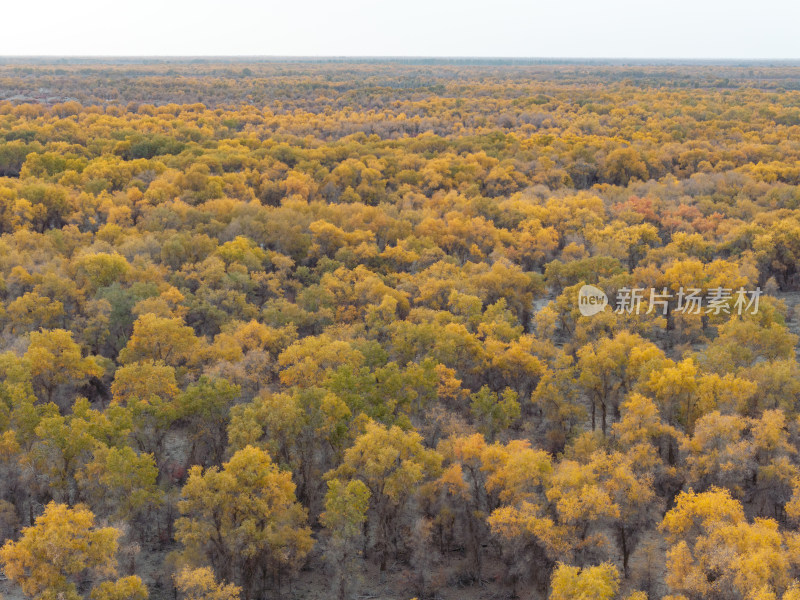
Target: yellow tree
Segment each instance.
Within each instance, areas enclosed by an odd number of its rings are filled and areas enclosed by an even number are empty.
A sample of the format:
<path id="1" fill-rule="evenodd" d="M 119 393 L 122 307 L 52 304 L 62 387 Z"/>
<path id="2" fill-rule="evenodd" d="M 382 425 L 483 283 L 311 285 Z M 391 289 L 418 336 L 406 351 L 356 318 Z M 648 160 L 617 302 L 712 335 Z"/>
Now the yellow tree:
<path id="1" fill-rule="evenodd" d="M 103 371 L 95 357 L 83 357 L 79 345 L 75 343 L 71 332 L 61 329 L 35 331 L 30 334 L 30 343 L 24 357 L 29 362 L 34 384 L 38 390 L 40 399 L 49 402 L 53 399 L 53 394 L 62 386 L 77 385 L 92 377 L 100 377 Z"/>
<path id="2" fill-rule="evenodd" d="M 370 420 L 365 426 L 364 433 L 357 438 L 352 446 L 345 451 L 342 465 L 327 475 L 347 480 L 360 479 L 370 491 L 374 521 L 377 552 L 382 571 L 386 569 L 390 549 L 397 541 L 397 529 L 399 518 L 407 503 L 414 495 L 416 489 L 427 479 L 437 475 L 441 468 L 442 456 L 435 451 L 425 448 L 420 435 L 412 431 L 404 431 L 395 425 L 389 428 Z"/>
<path id="3" fill-rule="evenodd" d="M 607 431 L 607 414 L 610 410 L 615 421 L 619 418 L 619 406 L 626 395 L 633 390 L 634 385 L 663 360 L 663 352 L 654 345 L 637 335 L 622 331 L 612 338 L 604 338 L 579 349 L 577 367 L 579 384 L 590 399 L 592 418 L 592 431 L 596 426 L 596 409 L 600 408 L 601 427 L 604 435 Z"/>
<path id="4" fill-rule="evenodd" d="M 489 508 L 486 486 L 486 475 L 483 460 L 487 447 L 484 437 L 479 433 L 468 436 L 453 436 L 439 444 L 438 449 L 449 464 L 442 474 L 438 482 L 443 492 L 442 506 L 438 517 L 440 521 L 459 520 L 465 524 L 466 546 L 472 558 L 474 578 L 480 582 L 482 574 L 483 556 L 482 545 L 488 531 L 485 521 Z"/>
<path id="5" fill-rule="evenodd" d="M 198 569 L 184 568 L 174 576 L 175 587 L 180 595 L 181 600 L 239 600 L 241 588 L 233 584 L 218 583 L 213 572 L 209 567 L 196 568 Z"/>
<path id="6" fill-rule="evenodd" d="M 78 505 L 74 508 L 51 502 L 33 526 L 23 529 L 20 539 L 16 542 L 8 541 L 0 551 L 0 562 L 7 577 L 20 585 L 25 595 L 37 599 L 52 599 L 61 594 L 69 600 L 78 600 L 77 583 L 91 572 L 102 578 L 115 575 L 117 542 L 121 532 L 111 527 L 95 528 L 94 516 L 84 505 Z"/>
<path id="7" fill-rule="evenodd" d="M 736 415 L 723 415 L 715 410 L 698 420 L 692 437 L 684 440 L 682 447 L 686 455 L 687 475 L 690 484 L 703 491 L 713 485 L 724 486 L 739 496 L 743 494 L 747 485 L 752 481 L 755 468 L 753 443 L 745 434 L 749 419 Z"/>
<path id="8" fill-rule="evenodd" d="M 768 519 L 757 519 L 752 523 L 747 523 L 742 506 L 725 489 L 713 488 L 705 493 L 682 492 L 677 498 L 675 506 L 665 516 L 660 526 L 668 541 L 666 582 L 670 589 L 692 600 L 723 600 L 751 598 L 764 591 L 779 595 L 790 588 L 794 559 L 776 521 Z"/>
<path id="9" fill-rule="evenodd" d="M 587 412 L 579 397 L 579 389 L 574 384 L 576 373 L 572 357 L 567 354 L 559 354 L 555 360 L 554 369 L 547 369 L 531 396 L 531 400 L 541 416 L 543 433 L 547 441 L 546 448 L 555 453 L 563 452 L 570 435 L 579 424 L 585 421 Z"/>
<path id="10" fill-rule="evenodd" d="M 141 521 L 141 517 L 161 503 L 162 493 L 156 485 L 158 473 L 153 456 L 149 454 L 138 454 L 130 447 L 110 447 L 98 443 L 94 449 L 92 459 L 75 475 L 82 494 L 100 516 L 110 516 L 117 519 L 139 522 L 143 526 L 138 528 L 143 533 L 147 525 Z"/>
<path id="11" fill-rule="evenodd" d="M 127 260 L 119 254 L 97 253 L 95 254 L 84 254 L 72 261 L 72 270 L 77 282 L 89 288 L 93 294 L 101 287 L 105 287 L 117 281 L 124 280 L 131 268 Z"/>
<path id="12" fill-rule="evenodd" d="M 211 467 L 205 471 L 197 465 L 191 469 L 178 506 L 183 516 L 176 521 L 176 539 L 184 545 L 186 558 L 191 562 L 210 562 L 224 579 L 240 581 L 249 597 L 260 590 L 271 579 L 280 585 L 280 577 L 298 569 L 313 545 L 310 530 L 306 524 L 306 512 L 296 499 L 290 472 L 278 469 L 266 451 L 248 446 L 233 455 L 221 468 Z"/>
<path id="13" fill-rule="evenodd" d="M 553 572 L 551 582 L 550 600 L 612 600 L 616 598 L 619 590 L 620 578 L 616 567 L 609 563 L 605 563 L 595 566 L 582 568 L 559 563 Z"/>
<path id="14" fill-rule="evenodd" d="M 570 551 L 567 527 L 558 524 L 550 510 L 545 492 L 549 488 L 554 470 L 552 459 L 546 452 L 532 448 L 527 440 L 512 440 L 507 445 L 494 444 L 485 448 L 481 454 L 481 470 L 486 472 L 486 490 L 492 495 L 495 508 L 487 518 L 487 522 L 493 535 L 502 540 L 503 558 L 507 566 L 507 575 L 516 590 L 519 583 L 532 574 L 540 585 L 547 583 L 540 576 L 547 573 L 559 557 Z"/>
<path id="15" fill-rule="evenodd" d="M 200 354 L 204 347 L 202 342 L 195 334 L 193 329 L 185 325 L 183 319 L 178 317 L 170 318 L 159 317 L 151 313 L 140 315 L 134 324 L 133 332 L 127 344 L 120 353 L 119 360 L 123 365 L 138 361 L 160 361 L 170 366 L 177 367 L 193 365 L 201 358 Z"/>
<path id="16" fill-rule="evenodd" d="M 592 458 L 592 468 L 598 473 L 600 488 L 606 493 L 617 510 L 611 513 L 610 525 L 622 557 L 623 573 L 627 579 L 629 575 L 629 560 L 643 534 L 652 528 L 661 512 L 662 504 L 654 489 L 654 476 L 652 472 L 652 461 L 644 460 L 639 451 L 624 453 L 611 453 L 597 452 Z"/>
<path id="17" fill-rule="evenodd" d="M 610 486 L 604 486 L 601 481 L 603 474 L 600 470 L 610 470 L 610 465 L 605 464 L 608 458 L 598 451 L 586 462 L 569 459 L 564 459 L 557 464 L 545 493 L 548 500 L 553 504 L 558 523 L 562 525 L 564 530 L 563 541 L 580 564 L 590 563 L 607 554 L 611 546 L 605 530 L 619 521 L 621 515 L 620 506 L 613 501 L 617 498 L 612 496 Z M 636 479 L 628 473 L 627 479 Z"/>
<path id="18" fill-rule="evenodd" d="M 149 595 L 146 587 L 139 576 L 134 575 L 121 578 L 115 581 L 107 581 L 101 583 L 90 592 L 90 596 L 91 600 L 147 600 Z"/>
<path id="19" fill-rule="evenodd" d="M 345 403 L 337 395 L 315 387 L 305 388 L 293 388 L 291 393 L 276 394 L 264 393 L 250 403 L 237 405 L 231 409 L 231 416 L 228 426 L 229 449 L 236 450 L 251 445 L 265 448 L 282 467 L 291 470 L 298 487 L 297 495 L 300 500 L 314 512 L 324 494 L 323 476 L 326 471 L 339 462 L 346 446 L 352 439 L 350 428 L 351 412 Z"/>

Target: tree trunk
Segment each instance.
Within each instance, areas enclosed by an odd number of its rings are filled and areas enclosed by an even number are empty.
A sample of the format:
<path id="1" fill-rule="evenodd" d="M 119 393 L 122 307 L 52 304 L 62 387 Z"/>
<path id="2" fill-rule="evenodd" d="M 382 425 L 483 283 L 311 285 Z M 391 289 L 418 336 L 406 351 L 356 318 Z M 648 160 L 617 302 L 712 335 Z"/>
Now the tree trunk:
<path id="1" fill-rule="evenodd" d="M 601 423 L 602 427 L 602 431 L 604 438 L 606 435 L 607 430 L 606 417 L 606 411 L 607 413 L 605 401 L 601 404 L 602 414 L 602 421 Z"/>
<path id="2" fill-rule="evenodd" d="M 629 560 L 630 550 L 628 547 L 626 534 L 624 526 L 620 526 L 620 535 L 621 547 L 623 558 L 623 566 L 624 576 L 627 580 L 629 576 Z"/>

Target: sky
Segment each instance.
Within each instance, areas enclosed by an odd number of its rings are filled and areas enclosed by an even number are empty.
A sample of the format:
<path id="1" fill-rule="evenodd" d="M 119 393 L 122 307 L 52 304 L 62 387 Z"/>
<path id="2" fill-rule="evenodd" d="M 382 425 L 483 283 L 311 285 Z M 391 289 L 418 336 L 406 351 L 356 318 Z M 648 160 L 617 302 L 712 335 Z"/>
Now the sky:
<path id="1" fill-rule="evenodd" d="M 277 1 L 229 0 L 140 0 L 125 2 L 102 0 L 48 0 L 28 1 L 8 0 L 0 4 L 0 56 L 382 56 L 455 57 L 800 59 L 800 3 L 796 0 L 549 0 L 285 0 Z"/>

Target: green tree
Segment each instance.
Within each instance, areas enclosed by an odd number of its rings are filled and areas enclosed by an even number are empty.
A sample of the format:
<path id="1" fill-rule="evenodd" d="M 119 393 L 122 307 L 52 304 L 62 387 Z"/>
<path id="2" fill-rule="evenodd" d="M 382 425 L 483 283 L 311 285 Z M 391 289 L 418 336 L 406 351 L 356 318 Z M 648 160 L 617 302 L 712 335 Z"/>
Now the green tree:
<path id="1" fill-rule="evenodd" d="M 328 533 L 327 558 L 334 567 L 338 583 L 336 587 L 338 600 L 345 600 L 352 585 L 352 581 L 356 568 L 356 559 L 359 553 L 358 549 L 364 534 L 363 525 L 366 521 L 370 494 L 369 490 L 361 480 L 351 480 L 347 484 L 337 479 L 328 480 L 328 491 L 326 495 L 325 510 L 320 516 L 320 521 Z"/>
<path id="2" fill-rule="evenodd" d="M 520 406 L 517 400 L 518 395 L 513 389 L 506 388 L 500 397 L 484 385 L 479 391 L 471 395 L 471 411 L 473 416 L 479 424 L 479 430 L 487 437 L 489 441 L 493 441 L 496 435 L 510 426 L 512 422 L 520 416 Z"/>

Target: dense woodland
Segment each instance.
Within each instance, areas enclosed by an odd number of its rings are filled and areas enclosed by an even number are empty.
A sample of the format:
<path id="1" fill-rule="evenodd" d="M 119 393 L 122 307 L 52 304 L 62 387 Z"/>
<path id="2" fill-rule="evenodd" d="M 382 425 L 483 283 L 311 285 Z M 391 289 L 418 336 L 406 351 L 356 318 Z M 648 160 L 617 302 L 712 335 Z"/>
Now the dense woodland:
<path id="1" fill-rule="evenodd" d="M 800 600 L 800 388 L 794 304 L 800 288 L 800 68 L 791 65 L 455 64 L 384 62 L 45 61 L 0 63 L 0 538 L 4 596 L 40 600 L 249 600 L 300 598 L 790 600 Z M 594 284 L 613 298 L 624 288 L 764 289 L 758 313 L 579 313 L 577 295 L 582 284 Z"/>

